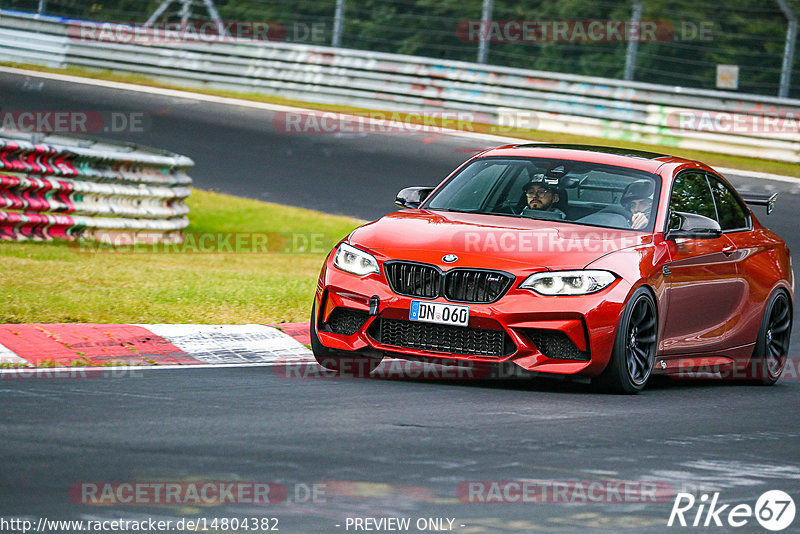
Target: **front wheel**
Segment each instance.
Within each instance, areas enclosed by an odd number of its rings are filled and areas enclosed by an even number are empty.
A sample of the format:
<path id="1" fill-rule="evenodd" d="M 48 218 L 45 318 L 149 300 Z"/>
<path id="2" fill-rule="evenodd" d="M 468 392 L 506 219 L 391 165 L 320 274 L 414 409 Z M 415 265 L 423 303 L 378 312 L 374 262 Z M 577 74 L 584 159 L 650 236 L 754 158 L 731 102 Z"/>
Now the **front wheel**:
<path id="1" fill-rule="evenodd" d="M 317 335 L 315 305 L 313 306 L 311 316 L 309 332 L 310 336 L 312 351 L 318 364 L 327 369 L 343 376 L 366 377 L 381 363 L 382 358 L 362 354 L 355 352 L 334 350 L 324 346 L 320 341 Z"/>
<path id="2" fill-rule="evenodd" d="M 750 362 L 747 382 L 762 385 L 773 385 L 780 377 L 787 362 L 792 323 L 792 312 L 789 297 L 785 291 L 779 290 L 773 294 L 767 302 L 758 336 Z"/>
<path id="3" fill-rule="evenodd" d="M 640 287 L 632 296 L 626 306 L 618 327 L 611 357 L 605 370 L 596 378 L 596 383 L 602 390 L 610 393 L 629 394 L 639 393 L 645 386 L 650 376 L 654 363 L 657 346 L 657 316 L 655 303 L 649 291 Z"/>

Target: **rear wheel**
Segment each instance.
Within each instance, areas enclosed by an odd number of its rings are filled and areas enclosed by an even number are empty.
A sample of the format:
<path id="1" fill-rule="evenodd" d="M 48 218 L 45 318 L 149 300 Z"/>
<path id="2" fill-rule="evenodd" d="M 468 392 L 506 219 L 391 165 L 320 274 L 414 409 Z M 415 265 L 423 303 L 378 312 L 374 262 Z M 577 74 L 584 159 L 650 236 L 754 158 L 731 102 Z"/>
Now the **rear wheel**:
<path id="1" fill-rule="evenodd" d="M 787 362 L 792 323 L 792 312 L 789 297 L 785 291 L 779 290 L 772 295 L 767 303 L 755 347 L 749 365 L 747 381 L 754 384 L 767 385 L 772 385 L 779 379 Z"/>
<path id="2" fill-rule="evenodd" d="M 312 349 L 315 358 L 319 365 L 344 376 L 352 376 L 361 377 L 368 376 L 381 362 L 383 358 L 366 355 L 356 352 L 334 350 L 324 346 L 320 341 L 317 335 L 315 305 L 313 305 L 309 331 Z"/>
<path id="3" fill-rule="evenodd" d="M 601 390 L 612 393 L 635 394 L 641 391 L 649 379 L 654 363 L 657 345 L 657 318 L 655 302 L 647 289 L 641 287 L 632 296 L 626 306 L 619 324 L 610 360 L 607 367 L 595 381 Z"/>

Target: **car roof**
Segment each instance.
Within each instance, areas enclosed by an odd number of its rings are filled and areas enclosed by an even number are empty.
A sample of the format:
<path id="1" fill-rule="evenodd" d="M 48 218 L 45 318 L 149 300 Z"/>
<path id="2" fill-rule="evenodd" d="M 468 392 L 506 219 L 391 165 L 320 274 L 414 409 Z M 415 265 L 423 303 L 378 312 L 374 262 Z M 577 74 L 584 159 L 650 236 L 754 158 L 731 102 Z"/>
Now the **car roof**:
<path id="1" fill-rule="evenodd" d="M 667 165 L 671 171 L 686 164 L 709 170 L 712 170 L 705 165 L 695 161 L 669 155 L 620 147 L 613 147 L 572 144 L 529 144 L 507 145 L 483 152 L 479 157 L 529 157 L 559 159 L 591 162 L 618 166 L 656 173 L 660 167 Z"/>

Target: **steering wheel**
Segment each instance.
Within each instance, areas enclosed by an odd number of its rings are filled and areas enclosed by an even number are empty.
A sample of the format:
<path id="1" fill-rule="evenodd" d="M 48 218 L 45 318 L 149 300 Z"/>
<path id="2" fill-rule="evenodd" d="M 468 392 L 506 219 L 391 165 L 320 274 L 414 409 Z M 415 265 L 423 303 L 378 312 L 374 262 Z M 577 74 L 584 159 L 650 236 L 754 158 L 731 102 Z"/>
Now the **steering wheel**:
<path id="1" fill-rule="evenodd" d="M 518 215 L 517 211 L 514 208 L 516 204 L 511 201 L 506 201 L 500 205 L 495 207 L 492 211 L 492 213 Z"/>
<path id="2" fill-rule="evenodd" d="M 634 214 L 629 210 L 623 206 L 616 204 L 610 204 L 600 211 L 606 213 L 611 213 L 620 215 L 624 216 L 629 221 Z"/>

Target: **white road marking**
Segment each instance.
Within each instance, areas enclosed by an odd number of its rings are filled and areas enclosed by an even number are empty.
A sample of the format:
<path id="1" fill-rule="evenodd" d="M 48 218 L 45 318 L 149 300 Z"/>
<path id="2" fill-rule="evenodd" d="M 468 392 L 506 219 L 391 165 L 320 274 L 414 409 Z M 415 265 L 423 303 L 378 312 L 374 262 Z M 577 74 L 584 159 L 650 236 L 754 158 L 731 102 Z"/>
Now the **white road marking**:
<path id="1" fill-rule="evenodd" d="M 0 364 L 16 364 L 30 366 L 31 364 L 24 359 L 18 356 L 9 349 L 1 344 L 0 345 Z"/>
<path id="2" fill-rule="evenodd" d="M 210 364 L 258 363 L 287 357 L 310 356 L 310 350 L 290 336 L 275 328 L 259 324 L 241 325 L 203 325 L 181 324 L 139 324 L 144 328 L 165 339 L 194 358 Z"/>

